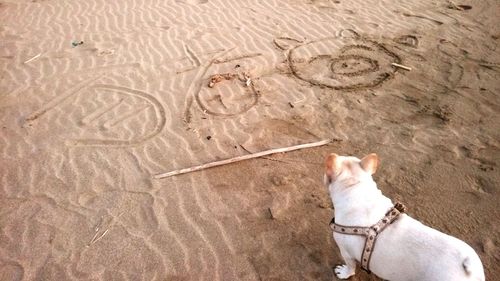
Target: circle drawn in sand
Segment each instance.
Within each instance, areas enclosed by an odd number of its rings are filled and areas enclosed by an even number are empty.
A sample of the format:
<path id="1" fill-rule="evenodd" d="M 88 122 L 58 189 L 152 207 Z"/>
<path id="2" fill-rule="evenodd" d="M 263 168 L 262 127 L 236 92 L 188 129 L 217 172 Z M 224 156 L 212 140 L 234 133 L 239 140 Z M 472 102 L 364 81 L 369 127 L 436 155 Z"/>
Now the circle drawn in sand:
<path id="1" fill-rule="evenodd" d="M 395 63 L 401 63 L 401 58 L 376 41 L 359 38 L 347 38 L 335 37 L 311 42 L 294 48 L 290 52 L 288 59 L 289 64 L 293 74 L 298 78 L 302 80 L 318 86 L 323 86 L 337 90 L 343 90 L 350 91 L 373 88 L 378 86 L 392 78 L 398 69 L 390 64 Z"/>
<path id="2" fill-rule="evenodd" d="M 256 105 L 258 101 L 258 94 L 252 81 L 247 87 L 246 85 L 237 79 L 233 80 L 228 80 L 217 83 L 217 86 L 213 88 L 205 87 L 200 90 L 196 95 L 196 101 L 204 112 L 211 115 L 229 117 L 238 115 L 246 112 Z"/>

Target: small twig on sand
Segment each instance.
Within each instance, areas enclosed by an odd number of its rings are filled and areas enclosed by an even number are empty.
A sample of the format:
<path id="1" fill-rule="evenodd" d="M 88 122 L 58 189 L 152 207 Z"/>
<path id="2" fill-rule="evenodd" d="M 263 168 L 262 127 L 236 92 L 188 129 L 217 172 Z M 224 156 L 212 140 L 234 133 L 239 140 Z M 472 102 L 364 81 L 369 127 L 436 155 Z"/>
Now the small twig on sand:
<path id="1" fill-rule="evenodd" d="M 245 84 L 247 88 L 248 87 L 251 85 L 252 81 L 249 74 L 245 72 L 244 71 L 243 76 L 245 80 Z"/>
<path id="2" fill-rule="evenodd" d="M 87 247 L 88 247 L 93 244 L 93 243 L 97 237 L 99 232 L 98 231 L 97 229 L 94 235 L 90 241 L 87 245 Z"/>
<path id="3" fill-rule="evenodd" d="M 102 233 L 102 235 L 101 235 L 95 239 L 94 239 L 90 242 L 89 246 L 95 243 L 101 239 L 106 235 L 109 230 L 108 228 L 107 230 Z"/>
<path id="4" fill-rule="evenodd" d="M 454 2 L 450 0 L 446 1 L 449 3 L 450 7 L 450 8 L 455 9 L 460 11 L 464 11 L 464 8 L 454 3 Z"/>
<path id="5" fill-rule="evenodd" d="M 104 237 L 110 229 L 114 226 L 115 222 L 115 220 L 121 217 L 124 213 L 123 211 L 120 213 L 115 217 L 112 217 L 110 221 L 108 223 L 109 225 L 107 229 L 98 237 L 99 231 L 100 230 L 102 225 L 104 222 L 103 217 L 101 217 L 99 224 L 94 228 L 95 232 L 94 236 L 93 237 L 87 245 L 87 247 L 89 247 Z"/>
<path id="6" fill-rule="evenodd" d="M 41 53 L 38 54 L 31 58 L 25 61 L 24 60 L 24 64 L 28 63 L 36 59 L 41 56 Z"/>
<path id="7" fill-rule="evenodd" d="M 396 67 L 409 71 L 411 71 L 411 68 L 400 64 L 395 63 L 391 63 L 392 66 Z"/>
<path id="8" fill-rule="evenodd" d="M 227 73 L 221 73 L 223 74 L 218 74 L 212 75 L 209 81 L 208 87 L 212 88 L 216 85 L 215 84 L 220 82 L 224 80 L 231 80 L 237 77 L 238 76 L 237 74 Z"/>
<path id="9" fill-rule="evenodd" d="M 273 149 L 251 154 L 236 157 L 214 162 L 209 163 L 192 167 L 173 171 L 165 173 L 154 175 L 154 179 L 159 179 L 169 177 L 176 175 L 188 173 L 210 168 L 214 167 L 228 164 L 241 161 L 260 157 L 265 156 L 272 154 L 292 151 L 307 148 L 315 147 L 325 145 L 333 141 L 329 139 L 311 143 L 303 144 L 289 147 Z"/>

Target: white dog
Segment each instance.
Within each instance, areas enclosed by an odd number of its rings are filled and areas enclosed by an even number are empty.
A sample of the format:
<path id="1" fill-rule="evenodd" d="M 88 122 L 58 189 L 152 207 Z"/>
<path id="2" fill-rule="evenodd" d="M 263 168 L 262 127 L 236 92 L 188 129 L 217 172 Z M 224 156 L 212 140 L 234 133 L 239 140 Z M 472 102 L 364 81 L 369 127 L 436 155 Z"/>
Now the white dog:
<path id="1" fill-rule="evenodd" d="M 341 279 L 346 279 L 355 274 L 356 262 L 360 262 L 365 269 L 371 271 L 379 277 L 387 280 L 410 281 L 452 281 L 471 280 L 484 281 L 485 277 L 482 264 L 476 252 L 463 241 L 426 226 L 405 214 L 400 207 L 393 204 L 390 199 L 383 195 L 372 178 L 378 166 L 378 158 L 376 154 L 370 154 L 361 160 L 355 157 L 341 156 L 332 154 L 327 157 L 326 164 L 325 182 L 328 186 L 335 213 L 331 226 L 334 231 L 333 236 L 346 264 L 335 267 L 335 275 Z"/>

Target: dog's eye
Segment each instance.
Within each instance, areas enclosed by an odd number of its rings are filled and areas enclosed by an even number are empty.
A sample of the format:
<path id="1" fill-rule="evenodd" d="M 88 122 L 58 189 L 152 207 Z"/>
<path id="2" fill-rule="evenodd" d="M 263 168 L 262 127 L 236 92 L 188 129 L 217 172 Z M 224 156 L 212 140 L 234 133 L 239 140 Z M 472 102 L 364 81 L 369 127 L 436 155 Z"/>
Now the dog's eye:
<path id="1" fill-rule="evenodd" d="M 325 174 L 324 177 L 324 181 L 325 185 L 329 186 L 332 182 L 332 179 L 328 176 Z"/>

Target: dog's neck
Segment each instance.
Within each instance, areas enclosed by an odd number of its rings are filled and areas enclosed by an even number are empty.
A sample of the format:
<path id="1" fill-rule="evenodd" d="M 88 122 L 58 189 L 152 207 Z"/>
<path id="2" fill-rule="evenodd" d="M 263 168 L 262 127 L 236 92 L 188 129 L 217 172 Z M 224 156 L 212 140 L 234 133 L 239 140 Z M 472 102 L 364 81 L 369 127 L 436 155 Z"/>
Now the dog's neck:
<path id="1" fill-rule="evenodd" d="M 345 182 L 338 184 L 334 183 L 330 184 L 329 189 L 335 211 L 335 220 L 346 225 L 353 225 L 364 224 L 358 226 L 368 226 L 372 223 L 376 223 L 393 205 L 390 199 L 384 196 L 372 179 L 363 179 L 362 181 L 356 182 L 352 182 L 346 186 Z"/>

